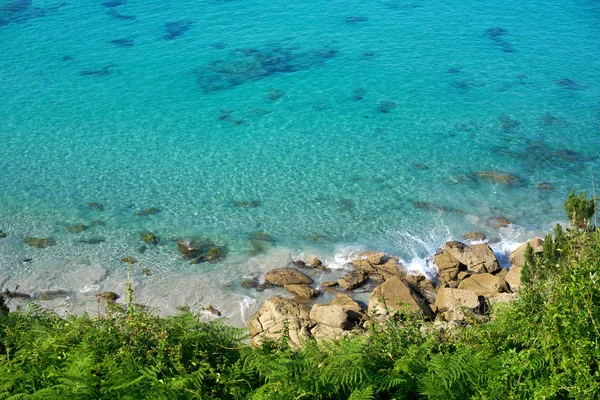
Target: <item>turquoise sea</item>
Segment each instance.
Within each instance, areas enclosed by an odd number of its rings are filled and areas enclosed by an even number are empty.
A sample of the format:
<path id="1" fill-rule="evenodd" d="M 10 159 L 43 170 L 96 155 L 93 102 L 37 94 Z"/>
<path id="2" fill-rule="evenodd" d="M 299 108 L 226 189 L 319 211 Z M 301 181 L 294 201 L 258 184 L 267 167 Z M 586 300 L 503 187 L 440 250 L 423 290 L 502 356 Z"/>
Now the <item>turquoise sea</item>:
<path id="1" fill-rule="evenodd" d="M 265 297 L 281 292 L 273 288 L 260 293 L 240 286 L 241 279 L 287 265 L 293 259 L 320 256 L 335 272 L 313 276 L 318 280 L 332 280 L 352 253 L 375 248 L 400 256 L 409 269 L 435 275 L 430 257 L 444 241 L 474 230 L 485 232 L 499 255 L 516 243 L 547 231 L 557 222 L 566 222 L 562 204 L 572 187 L 592 193 L 592 174 L 600 181 L 600 2 L 596 0 L 554 1 L 383 1 L 179 0 L 109 0 L 103 1 L 0 0 L 0 229 L 8 235 L 0 241 L 0 288 L 36 295 L 46 290 L 61 290 L 69 295 L 41 303 L 60 311 L 96 310 L 95 293 L 106 290 L 124 293 L 126 267 L 121 257 L 135 257 L 132 274 L 137 300 L 167 314 L 186 304 L 193 308 L 212 305 L 240 325 Z M 177 253 L 177 238 L 203 237 L 226 247 L 227 257 L 219 263 L 190 264 Z M 146 229 L 160 236 L 161 244 L 141 252 L 138 234 Z M 52 237 L 56 245 L 38 250 L 23 244 L 23 237 Z M 84 224 L 90 227 L 79 234 L 66 231 L 68 224 Z M 495 171 L 510 182 L 497 182 L 483 171 Z M 161 212 L 143 217 L 134 213 L 151 207 Z M 90 203 L 102 203 L 103 211 L 89 207 Z M 512 224 L 498 225 L 497 216 Z"/>

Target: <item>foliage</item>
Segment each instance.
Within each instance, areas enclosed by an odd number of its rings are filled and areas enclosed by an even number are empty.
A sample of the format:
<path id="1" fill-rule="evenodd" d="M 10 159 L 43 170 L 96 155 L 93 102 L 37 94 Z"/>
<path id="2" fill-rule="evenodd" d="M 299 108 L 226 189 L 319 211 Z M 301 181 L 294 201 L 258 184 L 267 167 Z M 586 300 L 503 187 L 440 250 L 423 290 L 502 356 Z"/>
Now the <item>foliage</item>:
<path id="1" fill-rule="evenodd" d="M 587 199 L 585 192 L 581 192 L 577 195 L 575 195 L 575 189 L 573 189 L 564 204 L 566 212 L 572 225 L 581 229 L 587 229 L 590 223 L 590 219 L 594 214 L 596 209 L 595 198 Z"/>
<path id="2" fill-rule="evenodd" d="M 525 284 L 514 303 L 495 310 L 491 319 L 461 327 L 428 323 L 408 313 L 398 315 L 381 324 L 371 324 L 365 330 L 332 342 L 310 342 L 298 350 L 283 340 L 255 348 L 245 343 L 244 331 L 226 326 L 222 321 L 203 323 L 189 310 L 178 316 L 163 318 L 140 312 L 132 305 L 126 308 L 114 307 L 108 315 L 92 317 L 87 315 L 62 318 L 33 304 L 25 311 L 9 312 L 0 295 L 0 399 L 32 398 L 127 399 L 407 399 L 600 399 L 600 231 L 588 226 L 564 231 L 558 224 L 553 235 L 546 235 L 542 252 L 536 256 L 528 246 L 522 278 Z"/>

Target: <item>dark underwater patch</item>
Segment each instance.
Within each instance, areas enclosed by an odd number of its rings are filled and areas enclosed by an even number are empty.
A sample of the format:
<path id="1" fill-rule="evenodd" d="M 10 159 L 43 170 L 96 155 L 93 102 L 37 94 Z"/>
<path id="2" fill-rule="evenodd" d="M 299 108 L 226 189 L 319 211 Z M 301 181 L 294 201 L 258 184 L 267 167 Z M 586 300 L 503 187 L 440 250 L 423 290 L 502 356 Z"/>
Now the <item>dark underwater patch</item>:
<path id="1" fill-rule="evenodd" d="M 181 36 L 190 30 L 194 23 L 193 21 L 176 21 L 174 22 L 169 22 L 165 24 L 165 33 L 163 36 L 163 40 L 173 40 Z"/>
<path id="2" fill-rule="evenodd" d="M 203 66 L 197 68 L 192 72 L 195 74 L 198 86 L 205 93 L 229 89 L 243 84 L 249 81 L 263 79 L 275 74 L 288 73 L 304 70 L 323 65 L 326 61 L 335 57 L 337 53 L 337 49 L 329 47 L 308 51 L 302 51 L 295 46 L 289 47 L 283 47 L 276 44 L 263 48 L 244 48 L 231 51 L 228 58 L 214 60 Z"/>

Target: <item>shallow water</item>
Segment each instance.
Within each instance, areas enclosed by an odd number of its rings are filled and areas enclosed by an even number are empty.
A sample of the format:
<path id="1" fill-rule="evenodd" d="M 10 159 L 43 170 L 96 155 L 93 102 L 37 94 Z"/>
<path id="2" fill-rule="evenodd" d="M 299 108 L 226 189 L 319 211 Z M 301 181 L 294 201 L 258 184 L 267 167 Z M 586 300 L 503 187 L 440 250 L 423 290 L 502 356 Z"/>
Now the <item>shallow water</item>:
<path id="1" fill-rule="evenodd" d="M 599 176 L 600 124 L 600 3 L 590 0 L 548 3 L 504 1 L 489 3 L 381 1 L 373 2 L 191 1 L 66 2 L 35 0 L 30 3 L 0 1 L 0 228 L 9 235 L 0 241 L 0 285 L 32 294 L 46 288 L 66 288 L 72 295 L 50 305 L 67 310 L 95 309 L 93 294 L 102 289 L 123 292 L 126 267 L 121 257 L 136 257 L 133 274 L 137 299 L 170 314 L 183 303 L 196 307 L 212 304 L 240 323 L 271 290 L 259 293 L 238 286 L 243 276 L 286 265 L 293 258 L 317 255 L 334 263 L 361 249 L 375 248 L 399 255 L 411 269 L 435 273 L 427 259 L 443 241 L 470 230 L 483 230 L 501 248 L 548 230 L 565 216 L 561 205 L 572 187 L 591 192 L 592 170 Z M 174 239 L 193 236 L 207 237 L 227 245 L 228 256 L 223 263 L 190 265 L 178 255 Z M 483 170 L 503 171 L 519 178 L 511 184 L 493 183 L 473 174 Z M 251 256 L 250 234 L 263 231 L 274 238 L 258 256 Z M 163 244 L 139 253 L 138 233 L 147 229 L 159 235 Z M 22 243 L 25 236 L 54 237 L 56 246 L 34 250 Z M 65 225 L 95 221 L 105 223 L 78 234 L 66 232 Z M 507 228 L 495 228 L 492 217 L 503 217 L 514 223 Z M 136 216 L 133 212 L 151 207 L 160 208 L 158 215 Z M 88 208 L 90 201 L 104 204 L 103 212 Z M 90 238 L 104 238 L 98 245 L 80 242 Z M 553 190 L 535 188 L 547 182 Z"/>

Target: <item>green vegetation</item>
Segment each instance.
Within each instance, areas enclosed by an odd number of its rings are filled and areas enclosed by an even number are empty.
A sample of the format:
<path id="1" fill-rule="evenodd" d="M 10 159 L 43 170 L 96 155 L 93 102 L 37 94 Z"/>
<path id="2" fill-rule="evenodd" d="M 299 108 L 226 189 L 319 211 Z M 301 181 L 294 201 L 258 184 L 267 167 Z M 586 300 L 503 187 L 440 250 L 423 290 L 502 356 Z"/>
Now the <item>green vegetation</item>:
<path id="1" fill-rule="evenodd" d="M 160 318 L 129 307 L 110 306 L 108 315 L 61 318 L 32 304 L 27 311 L 9 312 L 0 295 L 0 399 L 35 398 L 68 399 L 354 399 L 600 399 L 600 232 L 587 222 L 583 228 L 579 223 L 565 232 L 558 226 L 553 235 L 546 236 L 542 255 L 535 256 L 529 250 L 523 273 L 525 284 L 517 301 L 494 310 L 486 321 L 473 321 L 469 326 L 440 330 L 409 314 L 400 315 L 382 325 L 372 325 L 366 333 L 328 343 L 307 343 L 302 349 L 294 349 L 284 341 L 270 343 L 258 350 L 244 343 L 244 331 L 228 327 L 221 322 L 203 323 L 190 311 L 175 317 Z"/>

